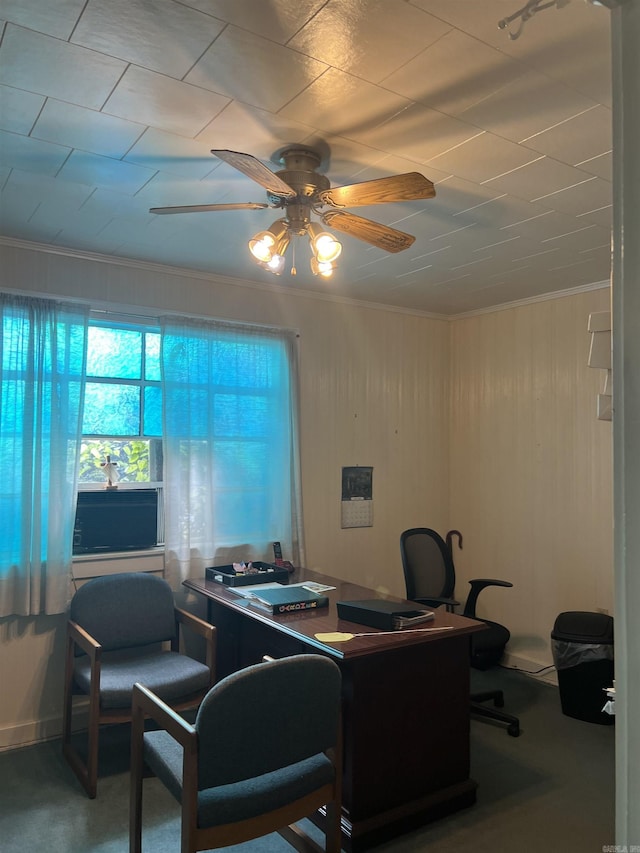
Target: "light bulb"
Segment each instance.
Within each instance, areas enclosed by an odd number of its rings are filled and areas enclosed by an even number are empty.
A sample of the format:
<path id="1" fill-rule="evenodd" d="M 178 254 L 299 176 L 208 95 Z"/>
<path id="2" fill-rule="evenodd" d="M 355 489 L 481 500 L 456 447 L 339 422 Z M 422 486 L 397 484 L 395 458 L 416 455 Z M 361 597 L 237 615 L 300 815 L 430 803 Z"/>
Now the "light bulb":
<path id="1" fill-rule="evenodd" d="M 335 269 L 335 264 L 330 261 L 320 261 L 315 257 L 311 257 L 310 262 L 311 270 L 314 275 L 320 275 L 324 277 L 330 277 Z"/>
<path id="2" fill-rule="evenodd" d="M 252 255 L 260 262 L 265 263 L 271 260 L 273 253 L 273 249 L 276 243 L 274 235 L 269 231 L 258 232 L 249 242 L 249 249 Z"/>
<path id="3" fill-rule="evenodd" d="M 335 261 L 342 251 L 342 246 L 340 242 L 336 240 L 334 236 L 328 232 L 320 231 L 319 226 L 311 222 L 307 228 L 313 253 L 319 262 L 330 262 Z"/>
<path id="4" fill-rule="evenodd" d="M 323 232 L 315 241 L 315 251 L 319 262 L 330 262 L 335 260 L 340 255 L 342 247 L 340 243 L 328 232 Z"/>
<path id="5" fill-rule="evenodd" d="M 271 272 L 277 275 L 281 274 L 284 268 L 285 263 L 285 259 L 283 254 L 275 253 L 271 258 L 264 266 Z"/>

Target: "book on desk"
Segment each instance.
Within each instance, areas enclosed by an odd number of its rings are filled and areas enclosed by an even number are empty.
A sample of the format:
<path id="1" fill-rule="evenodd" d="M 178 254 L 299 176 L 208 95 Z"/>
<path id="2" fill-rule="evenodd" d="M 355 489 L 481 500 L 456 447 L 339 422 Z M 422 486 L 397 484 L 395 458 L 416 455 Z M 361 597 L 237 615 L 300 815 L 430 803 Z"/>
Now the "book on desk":
<path id="1" fill-rule="evenodd" d="M 243 596 L 252 604 L 266 609 L 274 615 L 278 615 L 307 610 L 313 610 L 328 606 L 329 601 L 327 596 L 315 592 L 301 585 L 290 585 L 271 584 L 263 586 L 249 590 L 233 590 Z"/>

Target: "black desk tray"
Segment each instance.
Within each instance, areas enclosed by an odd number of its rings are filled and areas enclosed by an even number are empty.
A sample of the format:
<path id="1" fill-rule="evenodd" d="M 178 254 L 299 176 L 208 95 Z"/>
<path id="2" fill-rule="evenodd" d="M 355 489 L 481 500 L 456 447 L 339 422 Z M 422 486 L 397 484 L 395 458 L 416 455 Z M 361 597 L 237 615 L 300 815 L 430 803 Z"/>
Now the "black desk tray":
<path id="1" fill-rule="evenodd" d="M 273 582 L 288 583 L 289 573 L 287 569 L 273 564 L 260 561 L 252 561 L 252 566 L 259 571 L 252 573 L 237 574 L 231 564 L 214 567 L 206 567 L 205 572 L 205 578 L 232 587 L 246 586 Z"/>

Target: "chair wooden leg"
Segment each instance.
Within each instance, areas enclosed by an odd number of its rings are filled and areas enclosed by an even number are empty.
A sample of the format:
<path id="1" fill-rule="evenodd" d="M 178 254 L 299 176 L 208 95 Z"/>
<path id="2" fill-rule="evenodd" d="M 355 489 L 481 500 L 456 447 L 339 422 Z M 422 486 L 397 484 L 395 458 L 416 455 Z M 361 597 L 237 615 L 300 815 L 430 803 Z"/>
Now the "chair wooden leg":
<path id="1" fill-rule="evenodd" d="M 130 842 L 129 847 L 130 853 L 141 853 L 142 847 L 141 835 L 142 825 L 143 766 L 143 747 L 144 717 L 140 707 L 134 707 L 131 730 L 131 757 L 130 780 Z"/>
<path id="2" fill-rule="evenodd" d="M 98 760 L 99 748 L 99 700 L 97 695 L 90 698 L 89 719 L 87 737 L 87 771 L 86 788 L 89 798 L 94 799 L 97 794 Z"/>
<path id="3" fill-rule="evenodd" d="M 334 801 L 327 804 L 326 809 L 325 840 L 325 845 L 326 853 L 340 853 L 342 846 L 341 821 L 340 809 L 339 804 Z"/>

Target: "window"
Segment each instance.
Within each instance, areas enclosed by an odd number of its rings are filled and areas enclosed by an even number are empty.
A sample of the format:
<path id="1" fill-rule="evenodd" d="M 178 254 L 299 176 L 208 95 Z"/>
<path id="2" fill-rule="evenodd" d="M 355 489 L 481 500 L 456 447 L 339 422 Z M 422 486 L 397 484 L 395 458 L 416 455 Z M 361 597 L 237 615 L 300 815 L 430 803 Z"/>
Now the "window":
<path id="1" fill-rule="evenodd" d="M 166 519 L 165 540 L 181 561 L 194 561 L 194 555 L 211 561 L 225 548 L 244 546 L 246 557 L 264 559 L 271 540 L 280 540 L 296 560 L 299 556 L 299 499 L 297 450 L 296 359 L 295 335 L 281 330 L 250 328 L 227 323 L 170 319 L 163 321 L 161 350 L 164 404 L 165 492 Z"/>
<path id="2" fill-rule="evenodd" d="M 118 481 L 123 484 L 149 484 L 162 482 L 162 396 L 160 362 L 160 331 L 132 325 L 90 321 L 88 332 L 86 381 L 79 474 L 79 483 L 86 485 L 104 484 L 106 479 L 104 468 L 108 456 L 114 466 Z"/>
<path id="3" fill-rule="evenodd" d="M 89 316 L 89 306 L 0 294 L 2 394 L 0 415 L 0 615 L 63 612 L 67 601 L 77 490 L 100 490 L 105 484 L 105 463 L 115 463 L 122 489 L 158 489 L 160 540 L 165 542 L 165 575 L 176 588 L 184 577 L 203 574 L 204 566 L 236 549 L 242 558 L 265 559 L 272 541 L 279 540 L 294 563 L 303 563 L 297 412 L 297 345 L 294 331 L 175 317 L 158 318 L 158 327 Z"/>
<path id="4" fill-rule="evenodd" d="M 91 318 L 88 331 L 86 377 L 78 487 L 82 490 L 104 487 L 108 463 L 114 464 L 119 489 L 158 487 L 160 502 L 158 539 L 172 555 L 179 555 L 180 573 L 193 570 L 197 559 L 210 566 L 222 548 L 240 547 L 247 559 L 264 558 L 271 541 L 280 540 L 292 558 L 299 559 L 299 477 L 297 457 L 296 348 L 294 333 L 214 321 L 161 318 L 157 327 Z"/>

